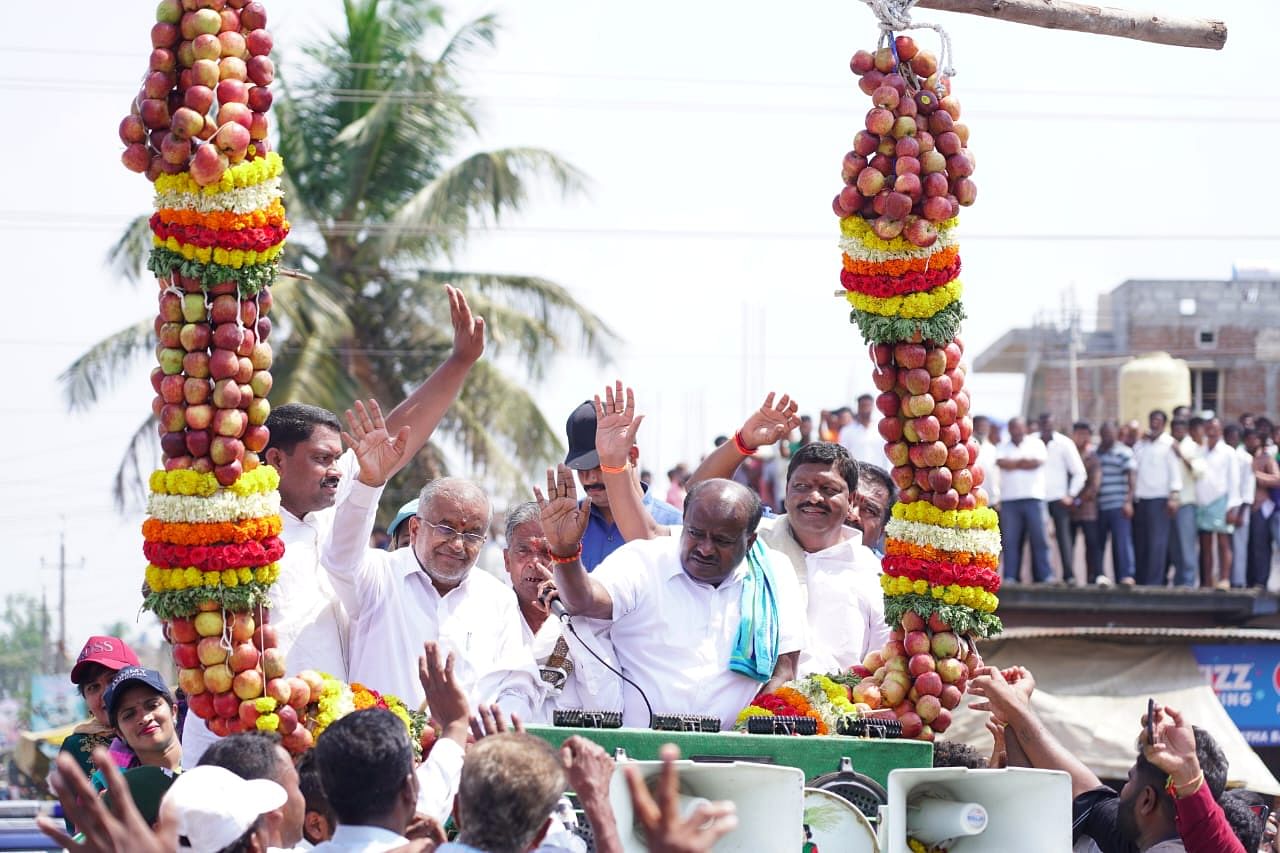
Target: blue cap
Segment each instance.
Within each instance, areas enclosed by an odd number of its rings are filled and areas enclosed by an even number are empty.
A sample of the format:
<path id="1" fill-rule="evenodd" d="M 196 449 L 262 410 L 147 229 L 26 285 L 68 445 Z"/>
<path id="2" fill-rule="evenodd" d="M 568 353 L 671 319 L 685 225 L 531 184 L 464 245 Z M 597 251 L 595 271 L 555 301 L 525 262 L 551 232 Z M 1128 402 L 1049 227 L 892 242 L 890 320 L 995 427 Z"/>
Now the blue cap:
<path id="1" fill-rule="evenodd" d="M 415 498 L 402 506 L 399 510 L 387 529 L 388 536 L 393 540 L 396 537 L 398 528 L 409 518 L 417 515 L 418 511 L 419 501 Z"/>
<path id="2" fill-rule="evenodd" d="M 105 692 L 104 697 L 104 705 L 114 726 L 116 711 L 115 706 L 125 687 L 133 683 L 143 684 L 151 688 L 164 697 L 172 704 L 172 695 L 159 672 L 138 666 L 129 666 L 118 671 Z"/>

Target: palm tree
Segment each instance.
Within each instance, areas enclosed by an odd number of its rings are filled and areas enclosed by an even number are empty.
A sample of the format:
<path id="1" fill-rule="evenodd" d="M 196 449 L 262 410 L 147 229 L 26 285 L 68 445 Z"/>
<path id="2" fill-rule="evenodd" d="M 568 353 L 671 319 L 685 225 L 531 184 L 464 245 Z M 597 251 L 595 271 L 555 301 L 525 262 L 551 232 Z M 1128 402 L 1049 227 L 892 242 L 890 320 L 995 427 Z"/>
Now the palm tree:
<path id="1" fill-rule="evenodd" d="M 606 359 L 613 332 L 558 284 L 539 277 L 458 270 L 442 266 L 476 223 L 491 223 L 523 205 L 529 179 L 550 179 L 564 195 L 583 189 L 583 174 L 544 149 L 510 148 L 458 156 L 458 151 L 478 128 L 458 81 L 459 63 L 476 50 L 494 44 L 495 20 L 485 15 L 446 35 L 442 8 L 431 0 L 344 0 L 345 29 L 306 49 L 307 73 L 296 82 L 280 80 L 275 113 L 286 167 L 286 202 L 294 227 L 285 261 L 312 276 L 311 282 L 281 277 L 273 289 L 281 322 L 271 341 L 276 347 L 274 400 L 303 400 L 340 411 L 358 396 L 396 402 L 448 355 L 451 340 L 448 310 L 440 285 L 450 281 L 464 290 L 490 328 L 490 353 L 521 364 L 527 379 L 536 379 L 550 356 L 574 344 Z M 478 363 L 440 432 L 473 465 L 508 485 L 559 452 L 559 433 L 546 422 L 522 380 L 502 373 L 492 358 Z M 70 408 L 87 409 L 129 363 L 155 346 L 150 317 L 99 342 L 76 360 L 61 377 Z M 141 488 L 147 462 L 154 456 L 152 420 L 139 427 L 116 474 L 117 504 Z M 151 241 L 144 217 L 134 222 L 109 253 L 110 266 L 136 283 Z M 442 470 L 440 449 L 435 447 L 407 469 L 391 490 L 405 495 Z M 445 44 L 434 58 L 424 57 L 422 44 L 431 35 Z"/>

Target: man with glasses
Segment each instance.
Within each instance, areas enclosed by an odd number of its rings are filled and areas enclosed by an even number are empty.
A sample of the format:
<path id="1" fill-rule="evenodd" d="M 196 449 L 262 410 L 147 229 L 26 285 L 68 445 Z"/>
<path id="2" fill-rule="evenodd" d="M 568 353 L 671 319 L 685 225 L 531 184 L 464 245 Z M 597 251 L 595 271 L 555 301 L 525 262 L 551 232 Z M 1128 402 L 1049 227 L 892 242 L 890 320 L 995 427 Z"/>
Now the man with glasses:
<path id="1" fill-rule="evenodd" d="M 407 451 L 404 431 L 392 437 L 375 402 L 368 409 L 359 403 L 346 414 L 351 431 L 342 435 L 360 463 L 348 500 L 337 508 L 332 536 L 322 553 L 322 562 L 351 619 L 350 679 L 403 698 L 412 708 L 420 705 L 424 697 L 416 663 L 424 642 L 435 642 L 455 659 L 454 673 L 472 703 L 497 703 L 507 712 L 527 719 L 542 705 L 542 688 L 534 658 L 522 635 L 517 597 L 501 581 L 474 567 L 487 536 L 493 508 L 480 486 L 459 478 L 441 478 L 428 483 L 419 494 L 417 514 L 408 519 L 410 546 L 391 552 L 373 549 L 367 545 L 384 485 Z"/>

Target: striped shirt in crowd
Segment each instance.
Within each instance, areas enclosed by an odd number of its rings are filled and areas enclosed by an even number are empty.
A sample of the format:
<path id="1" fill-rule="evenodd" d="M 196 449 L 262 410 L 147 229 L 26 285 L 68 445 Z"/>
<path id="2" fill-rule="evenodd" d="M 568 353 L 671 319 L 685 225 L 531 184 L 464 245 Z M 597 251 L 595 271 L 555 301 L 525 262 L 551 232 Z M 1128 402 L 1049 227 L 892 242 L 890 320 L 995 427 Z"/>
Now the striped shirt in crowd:
<path id="1" fill-rule="evenodd" d="M 1105 451 L 1100 445 L 1096 451 L 1101 467 L 1101 482 L 1097 498 L 1098 511 L 1116 510 L 1122 507 L 1129 495 L 1129 472 L 1136 470 L 1136 463 L 1132 450 L 1121 442 L 1116 441 Z"/>

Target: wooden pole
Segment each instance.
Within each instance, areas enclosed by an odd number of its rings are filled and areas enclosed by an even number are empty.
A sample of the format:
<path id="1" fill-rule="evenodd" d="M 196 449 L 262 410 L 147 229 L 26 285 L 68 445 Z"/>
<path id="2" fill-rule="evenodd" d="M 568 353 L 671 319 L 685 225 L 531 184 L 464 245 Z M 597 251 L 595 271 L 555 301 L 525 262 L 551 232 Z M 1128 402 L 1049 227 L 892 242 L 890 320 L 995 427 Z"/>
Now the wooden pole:
<path id="1" fill-rule="evenodd" d="M 1059 0 L 918 0 L 915 7 L 976 15 L 1041 27 L 1120 37 L 1161 44 L 1208 49 L 1222 49 L 1227 37 L 1227 27 L 1223 21 L 1193 18 L 1169 17 L 1114 8 Z"/>

